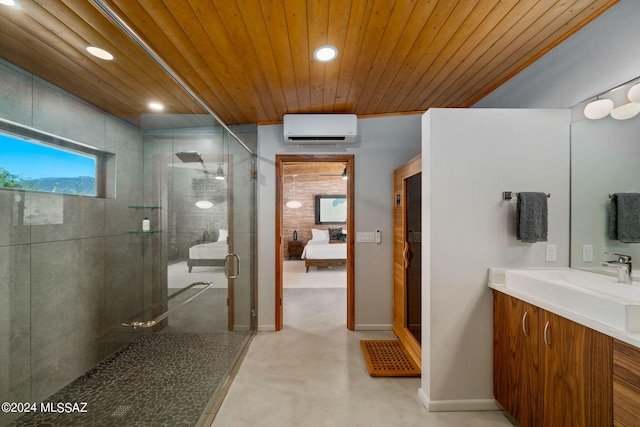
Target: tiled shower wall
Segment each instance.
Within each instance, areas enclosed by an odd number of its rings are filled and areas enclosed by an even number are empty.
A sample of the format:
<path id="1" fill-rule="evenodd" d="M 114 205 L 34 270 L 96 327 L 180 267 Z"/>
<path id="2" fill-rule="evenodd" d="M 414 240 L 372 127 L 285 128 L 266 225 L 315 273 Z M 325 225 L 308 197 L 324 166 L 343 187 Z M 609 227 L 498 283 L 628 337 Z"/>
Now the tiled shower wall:
<path id="1" fill-rule="evenodd" d="M 143 202 L 143 144 L 140 130 L 100 111 L 53 86 L 8 63 L 0 61 L 0 117 L 115 154 L 115 197 L 105 199 L 18 191 L 0 190 L 0 401 L 19 402 L 36 401 L 51 394 L 99 362 L 130 336 L 115 336 L 119 322 L 139 313 L 149 292 L 147 276 L 150 265 L 144 254 L 151 249 L 153 235 L 139 235 L 128 232 L 137 229 L 144 213 L 128 207 Z M 56 224 L 28 224 L 23 213 L 36 205 L 41 210 L 55 211 L 63 220 Z M 9 421 L 7 415 L 0 414 L 0 425 Z"/>

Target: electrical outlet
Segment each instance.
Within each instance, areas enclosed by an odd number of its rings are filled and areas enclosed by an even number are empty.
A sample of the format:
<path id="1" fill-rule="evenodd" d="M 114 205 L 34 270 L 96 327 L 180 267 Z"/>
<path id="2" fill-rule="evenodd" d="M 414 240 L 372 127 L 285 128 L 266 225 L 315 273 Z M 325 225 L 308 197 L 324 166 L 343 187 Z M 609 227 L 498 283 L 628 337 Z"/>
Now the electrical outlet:
<path id="1" fill-rule="evenodd" d="M 585 262 L 593 262 L 593 245 L 588 245 L 584 244 L 582 248 L 582 261 Z"/>
<path id="2" fill-rule="evenodd" d="M 547 244 L 546 247 L 546 261 L 549 262 L 555 262 L 557 259 L 557 246 L 554 244 Z"/>

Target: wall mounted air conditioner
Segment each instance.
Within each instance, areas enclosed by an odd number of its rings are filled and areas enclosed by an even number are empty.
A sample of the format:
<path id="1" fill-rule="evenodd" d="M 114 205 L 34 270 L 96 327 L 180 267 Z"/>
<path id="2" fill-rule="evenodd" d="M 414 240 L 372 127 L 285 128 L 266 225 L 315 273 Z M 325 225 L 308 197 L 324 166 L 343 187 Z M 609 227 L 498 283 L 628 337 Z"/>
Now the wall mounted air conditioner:
<path id="1" fill-rule="evenodd" d="M 285 114 L 283 120 L 284 138 L 286 144 L 293 145 L 332 145 L 354 143 L 357 133 L 357 117 L 353 114 Z"/>

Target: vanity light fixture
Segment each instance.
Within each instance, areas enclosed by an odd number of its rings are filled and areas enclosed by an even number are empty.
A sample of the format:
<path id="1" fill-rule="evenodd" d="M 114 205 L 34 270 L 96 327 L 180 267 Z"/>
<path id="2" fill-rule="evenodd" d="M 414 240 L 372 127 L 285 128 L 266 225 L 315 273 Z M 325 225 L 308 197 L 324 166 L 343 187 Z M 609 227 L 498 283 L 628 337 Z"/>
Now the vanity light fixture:
<path id="1" fill-rule="evenodd" d="M 637 115 L 640 111 L 640 103 L 631 102 L 615 108 L 611 112 L 611 117 L 617 120 L 626 120 L 632 118 Z"/>
<path id="2" fill-rule="evenodd" d="M 584 109 L 583 113 L 586 118 L 594 120 L 600 119 L 610 115 L 613 119 L 620 120 L 626 120 L 636 116 L 640 113 L 640 77 L 636 77 L 614 88 L 593 96 L 587 99 L 596 99 L 587 103 Z M 627 103 L 627 99 L 624 99 L 624 95 L 617 93 L 619 90 L 629 88 L 626 95 L 630 103 Z M 606 96 L 609 98 L 601 98 L 601 96 Z"/>
<path id="3" fill-rule="evenodd" d="M 628 92 L 628 98 L 631 102 L 636 103 L 640 103 L 640 83 L 638 83 L 631 87 Z"/>
<path id="4" fill-rule="evenodd" d="M 614 104 L 612 100 L 604 98 L 605 99 L 598 99 L 587 104 L 584 109 L 584 115 L 588 118 L 594 120 L 600 119 L 605 117 L 613 111 Z"/>
<path id="5" fill-rule="evenodd" d="M 320 62 L 329 62 L 335 59 L 338 54 L 338 50 L 334 46 L 328 45 L 323 45 L 316 48 L 313 54 L 314 59 Z"/>
<path id="6" fill-rule="evenodd" d="M 153 101 L 148 103 L 148 105 L 150 109 L 156 111 L 160 111 L 164 110 L 164 106 L 162 103 Z"/>
<path id="7" fill-rule="evenodd" d="M 94 46 L 87 46 L 86 48 L 87 52 L 96 57 L 100 59 L 107 60 L 112 60 L 115 58 L 112 54 L 105 50 L 101 48 Z"/>

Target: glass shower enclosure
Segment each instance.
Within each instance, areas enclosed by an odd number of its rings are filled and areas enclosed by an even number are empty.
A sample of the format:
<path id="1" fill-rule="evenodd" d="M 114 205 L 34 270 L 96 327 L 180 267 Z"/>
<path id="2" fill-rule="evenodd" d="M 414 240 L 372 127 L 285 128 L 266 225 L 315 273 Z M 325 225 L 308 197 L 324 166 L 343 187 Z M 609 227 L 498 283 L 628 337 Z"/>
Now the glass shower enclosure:
<path id="1" fill-rule="evenodd" d="M 256 186 L 255 153 L 235 132 L 256 138 L 256 125 L 225 126 L 194 97 L 192 114 L 150 114 L 132 118 L 114 117 L 17 66 L 0 59 L 0 133 L 31 138 L 55 138 L 89 147 L 104 156 L 102 190 L 98 196 L 44 193 L 27 188 L 0 188 L 0 401 L 12 404 L 0 413 L 0 425 L 208 425 L 215 414 L 232 371 L 255 330 Z M 185 90 L 180 84 L 166 88 L 167 92 Z"/>

